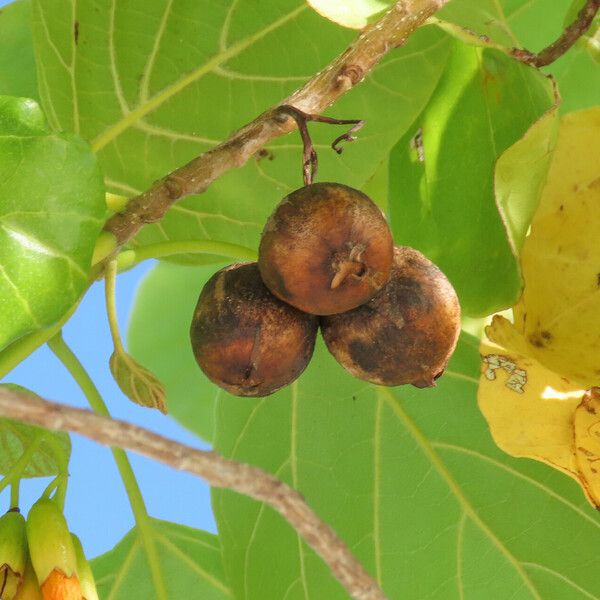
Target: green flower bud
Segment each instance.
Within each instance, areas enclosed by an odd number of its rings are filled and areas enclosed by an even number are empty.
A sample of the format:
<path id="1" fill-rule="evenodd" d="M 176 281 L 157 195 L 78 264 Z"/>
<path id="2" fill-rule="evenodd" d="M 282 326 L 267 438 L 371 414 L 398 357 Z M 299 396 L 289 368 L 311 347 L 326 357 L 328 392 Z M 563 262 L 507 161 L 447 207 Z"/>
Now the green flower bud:
<path id="1" fill-rule="evenodd" d="M 86 558 L 79 538 L 75 535 L 71 534 L 76 556 L 77 564 L 77 572 L 81 588 L 83 600 L 99 600 L 92 570 Z"/>
<path id="2" fill-rule="evenodd" d="M 31 562 L 28 558 L 25 570 L 24 579 L 15 600 L 44 600 Z"/>
<path id="3" fill-rule="evenodd" d="M 5 600 L 14 600 L 23 580 L 27 558 L 27 545 L 25 519 L 19 512 L 13 511 L 7 513 L 0 518 L 0 599 Z"/>
<path id="4" fill-rule="evenodd" d="M 31 561 L 41 587 L 55 569 L 68 578 L 76 574 L 76 558 L 75 551 L 65 518 L 57 504 L 51 500 L 42 498 L 33 505 L 29 512 L 27 520 L 27 537 Z"/>

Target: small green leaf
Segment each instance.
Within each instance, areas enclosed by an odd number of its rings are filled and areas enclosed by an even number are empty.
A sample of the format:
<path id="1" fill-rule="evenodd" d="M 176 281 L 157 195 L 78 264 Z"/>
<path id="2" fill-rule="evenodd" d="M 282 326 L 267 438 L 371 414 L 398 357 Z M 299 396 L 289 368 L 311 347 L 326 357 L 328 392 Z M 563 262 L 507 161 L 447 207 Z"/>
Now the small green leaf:
<path id="1" fill-rule="evenodd" d="M 57 475 L 64 471 L 70 457 L 71 449 L 70 437 L 65 433 L 53 432 L 34 426 L 7 419 L 0 418 L 0 446 L 3 450 L 0 454 L 0 474 L 6 475 L 32 443 L 41 440 L 23 472 L 23 477 L 44 477 Z M 34 394 L 22 387 L 12 384 L 0 384 L 0 386 L 23 393 Z"/>
<path id="2" fill-rule="evenodd" d="M 100 172 L 94 156 L 85 143 L 71 135 L 52 134 L 45 130 L 42 113 L 33 100 L 0 97 L 0 298 L 0 349 L 28 333 L 54 324 L 73 306 L 87 286 L 92 254 L 105 211 L 103 186 Z"/>
<path id="3" fill-rule="evenodd" d="M 195 361 L 191 347 L 189 330 L 193 313 L 201 290 L 204 284 L 213 273 L 221 268 L 224 264 L 199 267 L 183 266 L 161 263 L 148 274 L 139 288 L 128 329 L 128 346 L 133 356 L 152 370 L 164 382 L 171 416 L 205 440 L 211 441 L 213 437 L 215 401 L 219 391 L 203 374 Z M 168 313 L 166 313 L 164 300 L 169 297 Z"/>
<path id="4" fill-rule="evenodd" d="M 516 257 L 512 252 L 494 199 L 494 166 L 499 156 L 520 138 L 555 102 L 551 83 L 536 70 L 521 64 L 497 50 L 467 46 L 457 41 L 447 69 L 430 103 L 415 123 L 409 135 L 398 144 L 390 156 L 390 214 L 396 242 L 417 248 L 435 262 L 450 279 L 458 293 L 464 313 L 470 316 L 480 316 L 513 305 L 521 287 Z"/>
<path id="5" fill-rule="evenodd" d="M 148 533 L 156 547 L 159 561 L 155 568 L 159 568 L 166 587 L 166 600 L 178 600 L 182 598 L 189 600 L 223 600 L 232 598 L 223 571 L 219 539 L 214 535 L 177 524 L 151 519 Z M 91 561 L 100 598 L 110 598 L 114 600 L 145 600 L 158 597 L 153 585 L 151 569 L 147 559 L 139 530 L 134 528 L 110 551 Z"/>
<path id="6" fill-rule="evenodd" d="M 0 95 L 24 97 L 38 99 L 37 79 L 31 28 L 31 4 L 29 0 L 17 0 L 0 9 Z"/>
<path id="7" fill-rule="evenodd" d="M 112 375 L 122 391 L 127 397 L 138 405 L 150 408 L 158 408 L 163 414 L 167 414 L 166 394 L 163 386 L 159 379 L 150 371 L 137 362 L 131 355 L 117 348 L 112 354 L 109 360 L 109 364 Z"/>

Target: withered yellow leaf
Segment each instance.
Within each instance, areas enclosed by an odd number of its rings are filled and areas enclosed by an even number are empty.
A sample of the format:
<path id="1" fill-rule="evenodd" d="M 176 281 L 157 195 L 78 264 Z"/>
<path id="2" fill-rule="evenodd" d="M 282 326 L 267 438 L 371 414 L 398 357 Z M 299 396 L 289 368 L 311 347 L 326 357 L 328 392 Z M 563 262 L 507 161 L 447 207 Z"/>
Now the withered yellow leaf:
<path id="1" fill-rule="evenodd" d="M 478 391 L 479 407 L 488 423 L 495 442 L 502 450 L 515 457 L 529 457 L 546 463 L 561 470 L 579 481 L 579 475 L 573 442 L 573 416 L 584 392 L 571 382 L 547 369 L 534 359 L 526 355 L 485 341 L 481 342 L 482 369 Z M 513 328 L 504 332 L 509 339 Z"/>
<path id="2" fill-rule="evenodd" d="M 600 107 L 567 115 L 562 119 L 556 148 L 541 201 L 532 223 L 531 233 L 524 243 L 521 257 L 524 291 L 514 310 L 514 326 L 507 341 L 508 325 L 489 327 L 488 334 L 491 340 L 534 358 L 542 365 L 586 389 L 600 383 Z"/>
<path id="3" fill-rule="evenodd" d="M 589 499 L 596 508 L 600 508 L 600 393 L 595 390 L 586 394 L 575 412 L 574 421 L 574 442 L 577 466 L 581 475 L 582 485 Z"/>

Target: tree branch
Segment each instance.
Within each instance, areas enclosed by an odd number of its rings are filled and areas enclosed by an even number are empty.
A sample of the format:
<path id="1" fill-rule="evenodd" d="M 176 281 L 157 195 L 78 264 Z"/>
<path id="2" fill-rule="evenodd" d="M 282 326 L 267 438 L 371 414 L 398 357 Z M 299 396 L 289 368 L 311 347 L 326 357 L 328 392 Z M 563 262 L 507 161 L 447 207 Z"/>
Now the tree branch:
<path id="1" fill-rule="evenodd" d="M 526 63 L 539 68 L 550 64 L 559 58 L 587 31 L 600 7 L 600 0 L 587 0 L 586 4 L 580 11 L 575 21 L 565 29 L 559 38 L 547 47 L 538 53 L 533 53 L 528 50 L 515 48 L 511 50 L 511 54 L 519 60 Z"/>
<path id="2" fill-rule="evenodd" d="M 226 459 L 215 452 L 198 450 L 173 441 L 129 423 L 96 415 L 86 410 L 78 409 L 47 401 L 37 397 L 0 387 L 0 415 L 6 417 L 50 429 L 77 433 L 106 446 L 126 448 L 177 469 L 191 473 L 204 479 L 213 487 L 226 488 L 268 504 L 282 515 L 324 561 L 338 580 L 354 600 L 386 600 L 385 595 L 335 532 L 317 516 L 298 492 L 273 476 L 255 467 Z"/>
<path id="3" fill-rule="evenodd" d="M 294 120 L 280 107 L 290 105 L 306 113 L 319 114 L 360 81 L 392 49 L 404 44 L 412 32 L 450 0 L 399 0 L 382 18 L 364 31 L 347 49 L 322 71 L 316 75 L 299 90 L 240 129 L 227 140 L 156 182 L 151 188 L 131 200 L 123 212 L 115 214 L 105 225 L 105 229 L 116 237 L 118 248 L 134 236 L 144 224 L 158 221 L 175 202 L 189 195 L 203 193 L 212 182 L 229 169 L 242 166 L 268 142 L 293 130 L 295 126 Z"/>

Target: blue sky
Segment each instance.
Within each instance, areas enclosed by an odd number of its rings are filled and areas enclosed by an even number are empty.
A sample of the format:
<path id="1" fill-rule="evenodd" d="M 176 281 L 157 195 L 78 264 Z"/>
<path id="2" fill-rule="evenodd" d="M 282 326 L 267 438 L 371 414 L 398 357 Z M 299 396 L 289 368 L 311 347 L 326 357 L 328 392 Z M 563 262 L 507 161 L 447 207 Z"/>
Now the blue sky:
<path id="1" fill-rule="evenodd" d="M 71 529 L 80 536 L 87 554 L 95 556 L 113 547 L 134 523 L 130 508 L 110 451 L 77 435 L 72 435 L 73 448 L 65 513 Z M 103 283 L 96 283 L 91 288 L 77 312 L 64 329 L 64 337 L 95 381 L 113 416 L 141 425 L 169 437 L 197 447 L 208 447 L 171 419 L 151 410 L 138 407 L 124 397 L 112 379 L 108 366 L 108 359 L 113 349 L 105 313 Z M 215 531 L 210 502 L 208 486 L 197 478 L 173 470 L 131 453 L 131 460 L 151 516 L 185 524 L 210 531 Z M 47 347 L 42 347 L 7 376 L 5 380 L 22 385 L 49 399 L 86 408 L 85 399 L 69 375 Z M 119 276 L 117 282 L 117 303 L 121 331 L 125 332 L 137 288 L 144 275 L 153 267 L 150 262 Z M 21 505 L 25 512 L 49 482 L 44 479 L 25 481 L 22 486 Z M 0 496 L 0 508 L 8 504 L 8 490 Z"/>
<path id="2" fill-rule="evenodd" d="M 93 557 L 113 547 L 133 525 L 133 517 L 110 451 L 78 436 L 72 436 L 73 448 L 65 513 L 71 529 L 80 536 L 87 555 Z M 204 447 L 200 441 L 170 419 L 157 412 L 138 407 L 125 398 L 112 379 L 107 365 L 112 346 L 105 314 L 103 283 L 96 283 L 91 288 L 77 312 L 64 329 L 64 338 L 78 356 L 96 383 L 113 416 L 144 426 L 171 438 L 199 447 Z M 167 468 L 139 456 L 129 455 L 150 514 L 155 517 L 185 524 L 210 531 L 216 531 L 210 503 L 208 485 L 196 478 Z M 22 385 L 49 399 L 81 407 L 86 407 L 85 399 L 67 372 L 47 348 L 42 347 L 2 380 Z M 124 335 L 139 283 L 153 266 L 151 261 L 119 276 L 117 283 L 117 304 L 121 330 Z M 25 512 L 45 488 L 49 480 L 24 480 L 21 490 L 21 508 Z M 0 495 L 0 514 L 8 505 L 8 489 Z M 0 0 L 0 6 L 8 4 L 7 0 Z"/>

